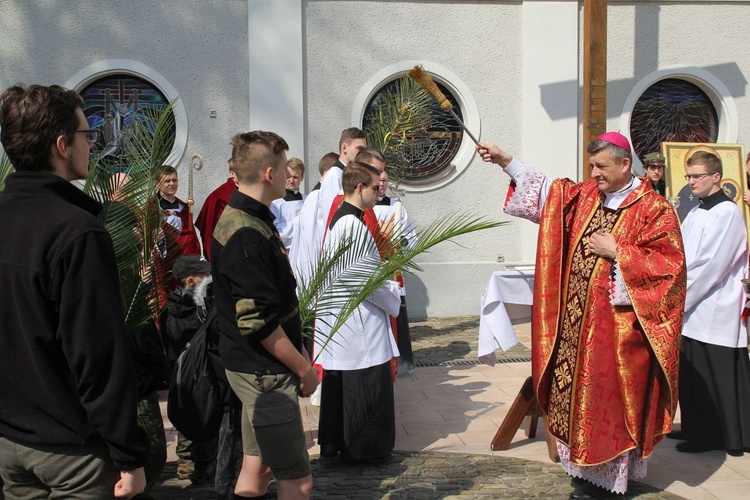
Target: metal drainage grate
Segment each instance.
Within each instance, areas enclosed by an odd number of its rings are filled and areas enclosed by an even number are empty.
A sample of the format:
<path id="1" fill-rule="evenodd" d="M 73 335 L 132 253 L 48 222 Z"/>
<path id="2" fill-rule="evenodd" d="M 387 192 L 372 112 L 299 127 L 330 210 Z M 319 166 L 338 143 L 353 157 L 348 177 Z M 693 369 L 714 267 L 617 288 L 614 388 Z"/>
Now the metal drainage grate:
<path id="1" fill-rule="evenodd" d="M 482 362 L 478 360 L 468 360 L 460 359 L 458 360 L 454 360 L 438 362 L 417 362 L 413 365 L 416 367 L 425 367 L 448 366 L 474 366 L 482 364 Z M 509 357 L 497 359 L 496 363 L 501 364 L 507 363 L 530 362 L 532 357 L 528 356 L 522 356 L 520 357 Z"/>

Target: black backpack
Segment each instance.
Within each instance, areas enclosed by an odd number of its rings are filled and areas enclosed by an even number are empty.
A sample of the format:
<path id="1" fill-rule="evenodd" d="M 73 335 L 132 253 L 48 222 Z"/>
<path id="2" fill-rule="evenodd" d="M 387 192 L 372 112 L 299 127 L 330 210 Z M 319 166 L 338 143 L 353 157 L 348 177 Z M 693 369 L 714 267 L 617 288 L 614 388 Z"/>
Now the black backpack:
<path id="1" fill-rule="evenodd" d="M 190 440 L 197 441 L 209 440 L 217 436 L 224 412 L 224 403 L 229 387 L 218 353 L 218 330 L 215 326 L 217 313 L 214 306 L 204 322 L 180 354 L 176 362 L 169 385 L 167 412 L 170 421 L 178 431 Z"/>

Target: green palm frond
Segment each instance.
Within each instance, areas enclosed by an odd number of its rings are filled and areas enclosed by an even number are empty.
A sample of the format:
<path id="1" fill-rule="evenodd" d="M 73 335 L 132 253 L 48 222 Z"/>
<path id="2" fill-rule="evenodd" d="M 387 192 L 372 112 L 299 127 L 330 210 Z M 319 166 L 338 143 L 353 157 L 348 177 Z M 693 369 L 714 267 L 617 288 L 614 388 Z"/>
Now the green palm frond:
<path id="1" fill-rule="evenodd" d="M 121 157 L 102 157 L 95 153 L 91 160 L 88 177 L 83 191 L 104 205 L 99 217 L 111 235 L 118 267 L 128 330 L 135 331 L 158 312 L 157 292 L 163 288 L 165 277 L 163 272 L 158 272 L 156 255 L 162 252 L 174 256 L 176 248 L 176 238 L 165 238 L 161 211 L 156 201 L 158 189 L 154 179 L 155 171 L 163 165 L 171 151 L 174 140 L 175 120 L 173 111 L 174 101 L 162 108 L 144 108 L 140 110 L 142 117 L 136 115 L 131 123 L 132 132 L 123 145 L 125 154 Z M 0 157 L 0 191 L 4 188 L 6 176 L 14 169 L 4 152 Z M 170 263 L 161 262 L 166 268 Z"/>
<path id="2" fill-rule="evenodd" d="M 124 157 L 93 157 L 84 191 L 102 203 L 104 207 L 99 217 L 110 232 L 115 250 L 128 330 L 134 331 L 159 312 L 160 303 L 156 296 L 164 287 L 165 273 L 159 271 L 158 266 L 170 267 L 167 263 L 156 257 L 162 253 L 173 256 L 177 238 L 165 238 L 161 211 L 157 202 L 158 187 L 154 179 L 155 173 L 166 161 L 174 141 L 174 115 L 172 111 L 174 102 L 161 109 L 141 109 L 144 118 L 135 117 L 132 123 L 132 133 L 124 143 Z"/>
<path id="3" fill-rule="evenodd" d="M 6 179 L 9 174 L 14 171 L 14 167 L 5 153 L 3 152 L 0 156 L 0 192 L 4 189 Z"/>
<path id="4" fill-rule="evenodd" d="M 326 251 L 308 280 L 302 279 L 298 284 L 301 316 L 304 323 L 310 323 L 313 317 L 331 327 L 324 341 L 317 343 L 316 350 L 320 353 L 330 341 L 336 342 L 335 335 L 363 301 L 379 289 L 388 280 L 392 280 L 397 272 L 406 268 L 419 269 L 413 259 L 440 243 L 470 233 L 502 226 L 507 222 L 489 221 L 481 217 L 468 214 L 458 214 L 434 222 L 421 231 L 417 231 L 416 241 L 408 246 L 397 249 L 387 259 L 382 260 L 373 248 L 373 241 L 364 225 L 335 247 Z M 401 241 L 401 234 L 392 235 L 392 241 Z"/>
<path id="5" fill-rule="evenodd" d="M 389 90 L 379 96 L 374 108 L 366 117 L 364 122 L 368 124 L 366 131 L 368 144 L 382 151 L 386 158 L 386 166 L 391 182 L 398 185 L 404 177 L 404 169 L 408 164 L 414 135 L 424 131 L 429 125 L 431 121 L 428 106 L 432 99 L 426 91 L 406 75 L 395 82 Z"/>

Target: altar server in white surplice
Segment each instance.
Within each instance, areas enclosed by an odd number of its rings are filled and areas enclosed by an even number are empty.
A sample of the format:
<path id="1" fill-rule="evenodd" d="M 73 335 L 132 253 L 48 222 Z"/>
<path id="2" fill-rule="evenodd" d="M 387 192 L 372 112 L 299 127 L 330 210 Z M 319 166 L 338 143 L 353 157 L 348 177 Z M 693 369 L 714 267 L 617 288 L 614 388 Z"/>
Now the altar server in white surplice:
<path id="1" fill-rule="evenodd" d="M 395 414 L 391 362 L 399 354 L 390 327 L 389 315 L 399 314 L 400 300 L 397 282 L 388 282 L 365 300 L 326 345 L 330 322 L 340 315 L 335 311 L 325 315 L 319 312 L 316 324 L 315 349 L 319 354 L 317 362 L 324 367 L 319 428 L 319 440 L 321 456 L 331 458 L 340 455 L 343 460 L 357 462 L 377 462 L 389 460 L 395 443 Z M 364 222 L 364 212 L 376 205 L 378 190 L 378 171 L 369 165 L 355 161 L 349 164 L 343 174 L 344 201 L 331 219 L 324 244 L 324 252 L 330 252 L 339 247 L 341 242 L 354 237 L 358 243 L 366 240 L 366 251 L 354 260 L 359 263 L 380 258 L 376 244 Z"/>
<path id="2" fill-rule="evenodd" d="M 289 253 L 289 257 L 298 282 L 307 282 L 316 266 L 322 250 L 322 241 L 323 229 L 318 227 L 317 218 L 317 211 L 320 192 L 320 181 L 313 189 L 303 202 L 299 213 L 293 224 L 293 236 Z M 319 171 L 322 180 L 332 166 L 338 159 L 338 153 L 330 152 L 322 157 L 319 163 Z"/>
<path id="3" fill-rule="evenodd" d="M 305 167 L 303 162 L 298 158 L 292 158 L 287 161 L 286 170 L 287 178 L 284 198 L 278 198 L 271 203 L 270 210 L 275 217 L 274 222 L 287 252 L 289 254 L 294 234 L 295 222 L 302 207 L 306 195 L 300 192 L 300 186 L 305 174 Z"/>
<path id="4" fill-rule="evenodd" d="M 414 226 L 410 220 L 403 204 L 386 195 L 389 179 L 388 172 L 384 169 L 380 173 L 379 182 L 380 186 L 377 203 L 373 209 L 378 220 L 381 224 L 385 224 L 390 220 L 399 218 L 400 222 L 400 245 L 407 246 L 415 244 L 417 236 Z M 414 368 L 412 345 L 409 326 L 408 312 L 406 302 L 406 291 L 403 276 L 400 272 L 397 279 L 400 285 L 401 307 L 396 320 L 396 337 L 400 354 L 398 371 L 402 376 L 407 374 Z M 400 211 L 399 217 L 395 216 L 397 211 Z"/>
<path id="5" fill-rule="evenodd" d="M 677 451 L 691 453 L 719 449 L 740 457 L 750 446 L 750 361 L 748 357 L 746 330 L 740 319 L 744 298 L 741 281 L 748 265 L 747 236 L 744 221 L 739 208 L 722 189 L 722 165 L 718 155 L 701 149 L 688 158 L 686 176 L 692 194 L 700 198 L 700 203 L 689 212 L 682 225 L 687 271 L 687 288 L 680 357 L 679 393 L 682 421 L 682 431 L 670 433 L 668 437 L 687 440 L 677 444 Z"/>

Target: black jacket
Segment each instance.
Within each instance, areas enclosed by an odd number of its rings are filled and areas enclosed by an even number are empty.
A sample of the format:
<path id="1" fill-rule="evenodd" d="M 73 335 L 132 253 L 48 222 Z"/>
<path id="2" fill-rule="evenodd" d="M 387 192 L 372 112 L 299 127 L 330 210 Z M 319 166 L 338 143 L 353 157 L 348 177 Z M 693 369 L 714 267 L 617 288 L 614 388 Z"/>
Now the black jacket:
<path id="1" fill-rule="evenodd" d="M 279 325 L 297 350 L 301 350 L 301 327 L 295 281 L 284 246 L 273 223 L 273 216 L 268 207 L 239 191 L 235 191 L 214 230 L 211 262 L 215 302 L 218 312 L 218 324 L 221 334 L 219 348 L 224 368 L 237 372 L 270 374 L 289 373 L 288 369 L 262 346 L 261 341 L 271 335 Z"/>
<path id="2" fill-rule="evenodd" d="M 65 180 L 53 174 L 38 172 L 17 172 L 8 176 L 5 191 L 0 194 L 0 218 L 3 222 L 3 235 L 0 239 L 0 283 L 4 290 L 0 306 L 0 435 L 26 445 L 77 445 L 104 439 L 116 468 L 129 470 L 142 465 L 147 454 L 147 439 L 136 424 L 137 389 L 125 327 L 116 263 L 110 235 L 96 216 L 102 206 Z"/>
<path id="3" fill-rule="evenodd" d="M 172 368 L 185 346 L 192 338 L 203 323 L 203 319 L 199 314 L 192 292 L 179 286 L 171 291 L 168 296 L 167 308 L 168 314 L 166 321 L 167 347 L 167 357 Z"/>

